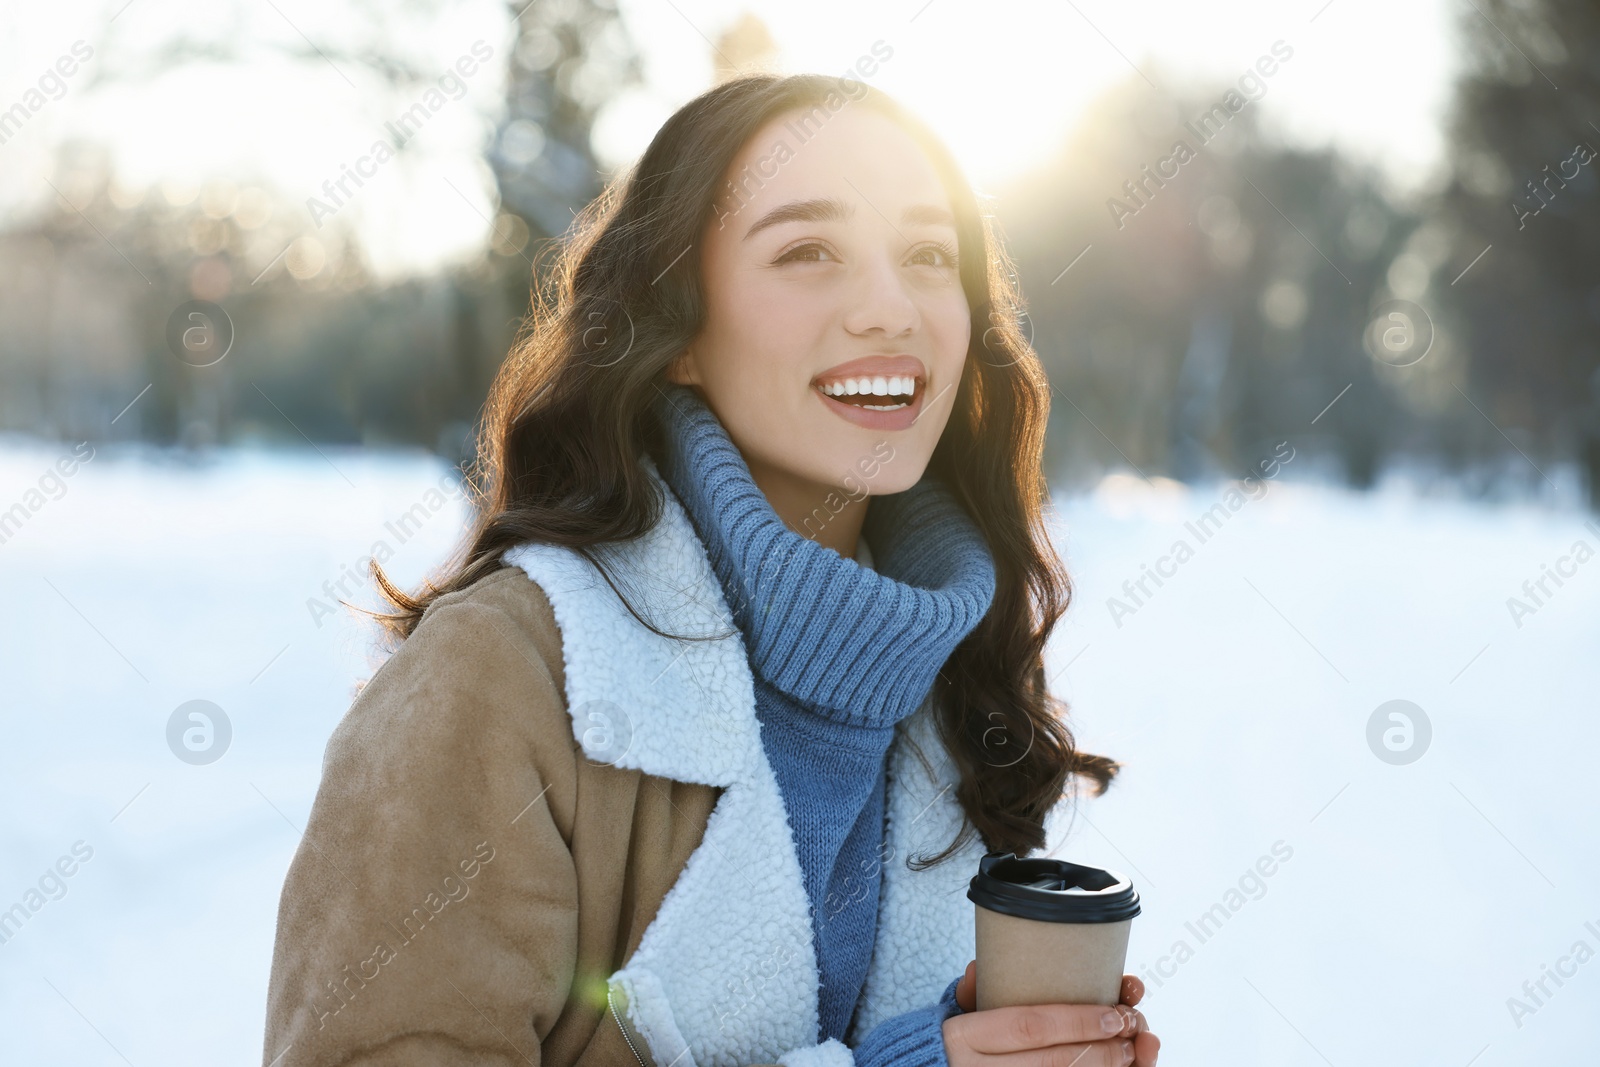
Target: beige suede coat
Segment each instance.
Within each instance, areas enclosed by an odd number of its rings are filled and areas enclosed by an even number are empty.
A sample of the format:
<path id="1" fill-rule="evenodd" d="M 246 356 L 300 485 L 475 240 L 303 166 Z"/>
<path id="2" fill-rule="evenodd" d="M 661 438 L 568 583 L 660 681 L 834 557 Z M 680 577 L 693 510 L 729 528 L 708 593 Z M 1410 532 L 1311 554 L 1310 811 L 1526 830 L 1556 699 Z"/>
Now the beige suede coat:
<path id="1" fill-rule="evenodd" d="M 807 895 L 778 785 L 761 747 L 748 659 L 704 550 L 687 517 L 648 457 L 642 461 L 667 501 L 661 522 L 641 540 L 605 550 L 628 601 L 669 634 L 719 636 L 693 642 L 659 636 L 636 620 L 593 565 L 572 549 L 528 544 L 505 554 L 506 568 L 434 602 L 413 634 L 372 676 L 328 741 L 321 784 L 282 892 L 269 990 L 263 1063 L 272 1067 L 491 1067 L 719 1067 L 853 1067 L 847 1044 L 818 1040 L 818 975 Z M 973 956 L 973 907 L 964 892 L 984 849 L 976 833 L 951 860 L 915 873 L 905 860 L 943 849 L 965 824 L 953 792 L 955 770 L 934 731 L 932 700 L 899 725 L 888 758 L 885 837 L 876 868 L 861 875 L 880 881 L 878 932 L 850 1043 L 890 1016 L 933 1002 Z"/>

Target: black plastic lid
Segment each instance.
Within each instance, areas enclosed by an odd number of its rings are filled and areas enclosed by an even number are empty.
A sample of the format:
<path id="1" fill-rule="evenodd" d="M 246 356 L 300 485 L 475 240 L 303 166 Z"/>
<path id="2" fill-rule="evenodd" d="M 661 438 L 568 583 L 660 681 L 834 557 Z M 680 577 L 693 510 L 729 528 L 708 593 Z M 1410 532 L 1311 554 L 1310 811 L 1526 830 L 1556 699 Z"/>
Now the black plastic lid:
<path id="1" fill-rule="evenodd" d="M 1141 913 L 1139 898 L 1129 879 L 1120 873 L 1049 858 L 1018 858 L 1013 852 L 989 853 L 980 862 L 980 872 L 971 879 L 967 895 L 974 903 L 996 912 L 1039 921 L 1077 923 L 1106 923 L 1127 920 Z"/>

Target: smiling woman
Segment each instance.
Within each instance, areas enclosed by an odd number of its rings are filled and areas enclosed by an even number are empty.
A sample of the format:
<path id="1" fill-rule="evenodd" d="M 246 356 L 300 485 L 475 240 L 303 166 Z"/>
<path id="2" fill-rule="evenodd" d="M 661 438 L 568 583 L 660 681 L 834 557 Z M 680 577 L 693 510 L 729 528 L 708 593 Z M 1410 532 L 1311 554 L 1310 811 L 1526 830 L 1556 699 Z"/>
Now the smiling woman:
<path id="1" fill-rule="evenodd" d="M 395 611 L 383 617 L 400 647 L 366 685 L 329 743 L 321 788 L 282 895 L 264 1061 L 291 1064 L 774 1064 L 821 1067 L 1045 1062 L 1153 1064 L 1158 1043 L 1135 1010 L 1143 985 L 1126 977 L 1120 1007 L 1052 1005 L 974 1010 L 973 907 L 961 892 L 986 851 L 1033 852 L 1078 779 L 1103 792 L 1119 765 L 1076 750 L 1063 705 L 1046 691 L 1041 654 L 1071 589 L 1041 521 L 1047 380 L 1020 331 L 1009 263 L 945 147 L 879 91 L 820 76 L 751 76 L 713 88 L 672 115 L 635 166 L 581 215 L 486 403 L 474 482 L 478 521 L 440 581 L 409 595 L 372 567 Z M 396 971 L 330 1020 L 306 1006 L 327 1001 L 326 977 L 385 937 L 381 923 L 465 841 L 506 840 L 468 907 L 442 918 Z M 845 100 L 730 219 L 717 196 L 819 106 Z"/>

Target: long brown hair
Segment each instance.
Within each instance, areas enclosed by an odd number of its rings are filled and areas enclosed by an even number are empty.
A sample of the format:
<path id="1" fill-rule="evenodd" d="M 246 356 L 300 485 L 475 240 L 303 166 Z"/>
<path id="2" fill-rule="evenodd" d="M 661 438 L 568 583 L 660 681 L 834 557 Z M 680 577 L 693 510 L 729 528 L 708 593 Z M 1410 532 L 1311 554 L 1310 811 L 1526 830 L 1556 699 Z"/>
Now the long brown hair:
<path id="1" fill-rule="evenodd" d="M 705 313 L 699 266 L 701 233 L 713 214 L 728 166 L 751 136 L 774 117 L 795 110 L 826 115 L 847 104 L 870 107 L 898 122 L 922 147 L 943 181 L 957 218 L 959 271 L 973 322 L 967 361 L 948 422 L 928 469 L 952 490 L 986 538 L 996 565 L 997 586 L 991 609 L 938 673 L 939 732 L 961 775 L 955 795 L 970 821 L 949 846 L 921 867 L 947 859 L 976 829 L 989 849 L 1026 854 L 1044 846 L 1044 818 L 1082 775 L 1103 794 L 1120 764 L 1076 750 L 1063 703 L 1048 693 L 1041 652 L 1072 597 L 1070 580 L 1046 533 L 1041 507 L 1047 492 L 1041 464 L 1049 398 L 1048 380 L 1020 325 L 1022 305 L 1011 262 L 955 160 L 930 129 L 884 94 L 863 84 L 819 75 L 752 74 L 725 82 L 687 103 L 667 120 L 637 163 L 582 212 L 554 250 L 556 258 L 488 395 L 477 432 L 477 454 L 468 477 L 477 512 L 471 533 L 435 579 L 414 595 L 395 587 L 374 560 L 373 575 L 394 612 L 377 615 L 396 646 L 413 632 L 430 602 L 501 569 L 503 551 L 528 541 L 571 547 L 591 560 L 616 590 L 598 545 L 637 539 L 656 524 L 665 501 L 639 461 L 645 451 L 658 456 L 663 432 L 649 408 L 667 366 L 698 335 Z M 627 603 L 642 624 L 665 635 Z"/>

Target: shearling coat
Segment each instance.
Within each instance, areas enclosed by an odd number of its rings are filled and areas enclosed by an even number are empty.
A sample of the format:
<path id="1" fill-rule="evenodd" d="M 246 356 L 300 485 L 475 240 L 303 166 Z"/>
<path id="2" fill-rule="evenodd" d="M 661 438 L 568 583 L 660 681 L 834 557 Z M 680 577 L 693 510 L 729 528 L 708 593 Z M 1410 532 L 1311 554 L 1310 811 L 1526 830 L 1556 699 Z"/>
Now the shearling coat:
<path id="1" fill-rule="evenodd" d="M 489 1067 L 745 1067 L 851 1067 L 851 1050 L 835 1039 L 818 1044 L 818 973 L 808 899 L 779 787 L 762 748 L 747 655 L 698 535 L 648 456 L 642 462 L 666 499 L 661 521 L 642 539 L 605 550 L 627 599 L 662 631 L 723 637 L 689 642 L 658 635 L 636 620 L 592 563 L 571 549 L 529 544 L 505 553 L 507 567 L 432 603 L 415 631 L 363 688 L 327 743 L 321 784 L 282 892 L 269 990 L 263 1063 L 275 1067 Z M 899 725 L 888 754 L 885 842 L 864 878 L 881 879 L 877 933 L 864 990 L 849 1035 L 852 1043 L 889 1016 L 934 1002 L 973 957 L 974 917 L 964 892 L 984 849 L 976 833 L 951 860 L 914 873 L 906 859 L 943 850 L 964 824 L 954 796 L 955 768 L 934 731 L 932 698 Z"/>

